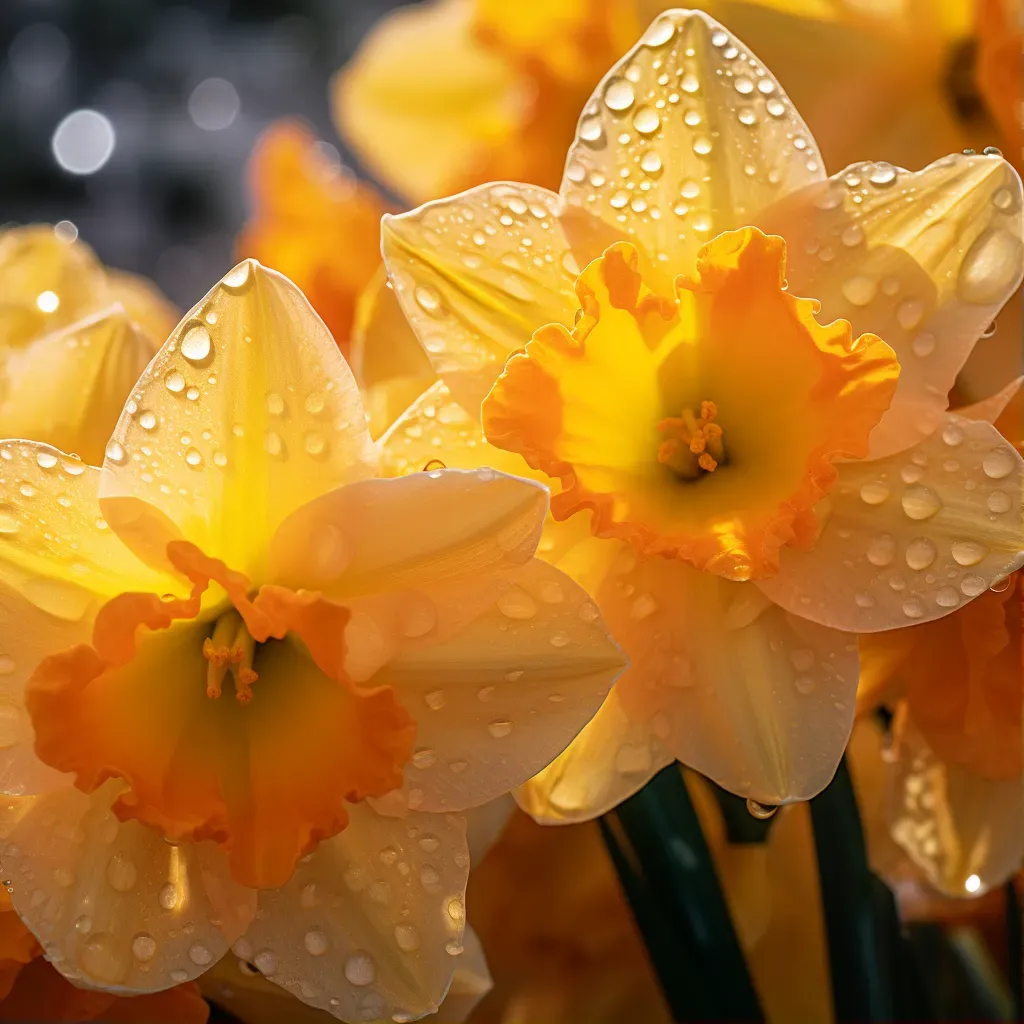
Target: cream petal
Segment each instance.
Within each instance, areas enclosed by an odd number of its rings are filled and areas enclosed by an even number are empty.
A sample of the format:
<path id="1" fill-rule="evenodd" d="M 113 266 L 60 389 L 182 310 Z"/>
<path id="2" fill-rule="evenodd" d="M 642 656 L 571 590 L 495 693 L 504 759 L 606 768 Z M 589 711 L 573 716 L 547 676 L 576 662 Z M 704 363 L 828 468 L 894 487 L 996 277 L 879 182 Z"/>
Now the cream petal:
<path id="1" fill-rule="evenodd" d="M 851 731 L 858 678 L 858 660 L 855 637 L 805 621 L 771 604 L 753 584 L 731 582 L 665 558 L 639 560 L 625 546 L 599 589 L 593 590 L 608 624 L 632 662 L 615 689 L 629 720 L 647 723 L 651 733 L 676 758 L 733 792 L 769 805 L 809 799 L 829 783 Z"/>
<path id="2" fill-rule="evenodd" d="M 107 517 L 129 542 L 152 559 L 151 545 L 161 554 L 166 541 L 179 534 L 238 570 L 259 576 L 267 542 L 276 527 L 296 508 L 333 488 L 372 474 L 376 459 L 355 380 L 326 328 L 294 283 L 248 259 L 233 269 L 186 315 L 139 380 L 107 448 L 101 497 Z"/>
<path id="3" fill-rule="evenodd" d="M 580 733 L 558 757 L 516 791 L 516 799 L 521 808 L 542 824 L 567 823 L 589 820 L 607 812 L 638 791 L 661 769 L 675 760 L 655 734 L 647 721 L 633 722 L 622 709 L 619 687 L 615 686 L 596 714 Z"/>
<path id="4" fill-rule="evenodd" d="M 5 844 L 0 854 L 16 911 L 37 937 L 56 968 L 77 985 L 129 993 L 159 991 L 197 977 L 224 954 L 251 921 L 256 905 L 255 892 L 238 885 L 231 877 L 223 854 L 211 843 L 173 845 L 137 821 L 118 822 L 110 808 L 122 785 L 113 779 L 89 796 L 70 786 L 44 796 L 16 800 L 4 806 L 1 821 Z"/>
<path id="5" fill-rule="evenodd" d="M 280 528 L 271 541 L 269 561 L 273 577 L 280 582 L 319 587 L 337 598 L 368 593 L 393 592 L 524 563 L 536 550 L 548 504 L 548 491 L 532 481 L 483 469 L 476 471 L 439 469 L 398 478 L 366 480 L 332 492 L 300 508 Z"/>
<path id="6" fill-rule="evenodd" d="M 36 340 L 8 354 L 3 364 L 3 396 L 0 400 L 0 435 L 11 437 L 30 437 L 76 454 L 92 466 L 103 462 L 106 443 L 116 424 L 125 398 L 155 352 L 151 341 L 132 320 L 120 304 Z"/>
<path id="7" fill-rule="evenodd" d="M 558 196 L 539 187 L 510 183 L 490 183 L 398 216 L 385 216 L 382 221 L 382 250 L 391 280 L 402 307 L 435 369 L 473 416 L 510 353 L 523 348 L 537 328 L 554 321 L 571 326 L 578 305 L 573 286 L 581 268 L 572 255 L 557 218 Z"/>
<path id="8" fill-rule="evenodd" d="M 757 217 L 759 226 L 782 235 L 788 242 L 787 275 L 790 291 L 819 300 L 825 322 L 840 317 L 852 322 L 855 337 L 866 331 L 880 335 L 897 353 L 902 369 L 893 403 L 871 435 L 871 458 L 906 449 L 935 430 L 947 406 L 947 393 L 978 339 L 1019 284 L 1024 270 L 1020 180 L 1009 163 L 997 157 L 952 155 L 914 174 L 885 164 L 856 164 Z"/>
<path id="9" fill-rule="evenodd" d="M 233 945 L 235 954 L 256 966 L 269 979 L 302 999 L 344 1021 L 412 1020 L 438 1009 L 462 952 L 469 857 L 465 840 L 465 823 L 461 817 L 411 813 L 403 818 L 382 817 L 364 803 L 349 805 L 350 823 L 344 831 L 320 844 L 314 853 L 298 863 L 295 873 L 283 888 L 260 892 L 258 915 L 244 937 Z"/>
<path id="10" fill-rule="evenodd" d="M 886 809 L 891 835 L 934 886 L 947 895 L 965 897 L 979 895 L 1006 882 L 1017 872 L 1024 857 L 1024 801 L 1021 797 L 1021 778 L 989 779 L 940 760 L 912 725 L 902 728 L 898 748 L 898 759 L 890 766 L 886 783 Z"/>
<path id="11" fill-rule="evenodd" d="M 595 714 L 625 660 L 607 633 L 586 593 L 558 570 L 536 558 L 522 568 L 505 573 L 505 591 L 490 607 L 450 638 L 434 644 L 409 640 L 369 682 L 390 685 L 417 722 L 416 750 L 405 770 L 408 806 L 433 811 L 462 810 L 485 803 L 520 785 L 556 757 Z"/>
<path id="12" fill-rule="evenodd" d="M 885 630 L 941 618 L 1024 564 L 1024 535 L 1021 524 L 1021 499 L 1024 462 L 992 425 L 947 414 L 936 433 L 909 451 L 872 462 L 852 462 L 839 465 L 839 482 L 823 504 L 824 527 L 812 550 L 783 549 L 779 574 L 757 583 L 764 593 L 791 612 L 832 627 L 858 633 Z"/>
<path id="13" fill-rule="evenodd" d="M 480 1001 L 492 988 L 493 984 L 481 943 L 473 929 L 467 925 L 463 938 L 463 953 L 459 956 L 449 990 L 434 1019 L 439 1024 L 456 1024 L 465 1020 Z"/>
<path id="14" fill-rule="evenodd" d="M 1024 375 L 1011 381 L 1000 390 L 986 398 L 955 410 L 955 414 L 961 418 L 973 420 L 981 420 L 991 423 L 995 423 L 1024 384 Z"/>
<path id="15" fill-rule="evenodd" d="M 532 470 L 519 454 L 491 446 L 484 437 L 479 418 L 472 416 L 455 400 L 444 382 L 438 381 L 420 395 L 395 421 L 380 440 L 382 470 L 386 475 L 397 476 L 419 471 L 439 462 L 450 468 L 473 469 L 485 466 L 518 476 L 533 477 L 548 483 L 549 477 Z"/>
<path id="16" fill-rule="evenodd" d="M 561 196 L 571 216 L 565 222 L 581 265 L 597 256 L 610 239 L 585 222 L 595 217 L 616 237 L 634 240 L 671 277 L 692 267 L 697 250 L 717 233 L 747 224 L 760 210 L 796 189 L 825 177 L 813 137 L 774 77 L 740 41 L 702 11 L 671 10 L 657 17 L 642 39 L 602 80 L 582 113 L 562 181 Z"/>

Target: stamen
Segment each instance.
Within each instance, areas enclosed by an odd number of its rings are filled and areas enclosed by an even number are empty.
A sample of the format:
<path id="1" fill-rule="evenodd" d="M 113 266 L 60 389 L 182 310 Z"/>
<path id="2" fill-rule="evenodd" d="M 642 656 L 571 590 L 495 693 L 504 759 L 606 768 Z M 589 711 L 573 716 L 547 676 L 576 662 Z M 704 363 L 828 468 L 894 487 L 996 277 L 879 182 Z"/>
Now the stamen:
<path id="1" fill-rule="evenodd" d="M 224 680 L 230 670 L 235 679 L 236 700 L 245 705 L 252 699 L 251 685 L 259 677 L 252 667 L 255 650 L 255 643 L 237 612 L 231 611 L 220 616 L 215 624 L 212 636 L 203 641 L 203 655 L 209 663 L 207 674 L 207 696 L 214 700 L 221 696 Z"/>
<path id="2" fill-rule="evenodd" d="M 684 479 L 695 480 L 704 472 L 714 472 L 725 457 L 722 427 L 714 421 L 718 411 L 714 401 L 701 401 L 699 419 L 691 409 L 683 409 L 679 417 L 668 417 L 658 424 L 658 430 L 668 436 L 658 446 L 658 460 Z"/>

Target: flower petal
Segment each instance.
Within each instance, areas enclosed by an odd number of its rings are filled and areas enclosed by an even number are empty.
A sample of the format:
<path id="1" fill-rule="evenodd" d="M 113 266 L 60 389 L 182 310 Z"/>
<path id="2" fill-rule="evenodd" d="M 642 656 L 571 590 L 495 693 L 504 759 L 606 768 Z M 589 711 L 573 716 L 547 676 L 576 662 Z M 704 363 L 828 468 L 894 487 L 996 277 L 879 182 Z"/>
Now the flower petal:
<path id="1" fill-rule="evenodd" d="M 654 733 L 649 723 L 632 721 L 622 709 L 620 688 L 616 686 L 611 691 L 597 713 L 562 753 L 516 791 L 516 800 L 521 808 L 542 824 L 587 821 L 607 812 L 638 791 L 661 769 L 675 760 Z"/>
<path id="2" fill-rule="evenodd" d="M 270 546 L 270 565 L 276 581 L 297 586 L 318 586 L 339 600 L 358 594 L 400 591 L 447 579 L 466 577 L 527 562 L 536 549 L 547 507 L 547 490 L 534 482 L 484 469 L 476 471 L 438 469 L 399 478 L 366 480 L 334 491 L 300 508 L 276 533 Z"/>
<path id="3" fill-rule="evenodd" d="M 977 340 L 1018 285 L 1024 272 L 1020 180 L 1007 162 L 994 157 L 952 155 L 914 174 L 883 164 L 857 164 L 792 197 L 757 218 L 760 227 L 782 234 L 789 243 L 789 285 L 791 292 L 819 299 L 824 319 L 843 318 L 851 321 L 855 332 L 874 332 L 898 353 L 902 371 L 892 406 L 872 435 L 871 458 L 906 449 L 934 430 L 946 408 L 946 395 Z"/>
<path id="4" fill-rule="evenodd" d="M 509 183 L 491 183 L 382 221 L 382 252 L 400 304 L 436 370 L 471 415 L 491 385 L 507 355 L 524 346 L 535 329 L 554 320 L 570 325 L 577 306 L 572 286 L 579 271 L 557 219 L 558 197 L 542 188 Z"/>
<path id="5" fill-rule="evenodd" d="M 615 237 L 634 240 L 654 262 L 664 261 L 669 275 L 690 270 L 699 248 L 717 233 L 751 223 L 754 215 L 789 192 L 825 177 L 813 138 L 774 77 L 738 40 L 704 12 L 676 10 L 659 15 L 642 39 L 601 81 L 583 112 L 567 162 L 560 193 L 570 213 L 565 222 L 581 265 L 596 257 L 611 239 L 587 240 L 589 218 L 601 220 Z"/>
<path id="6" fill-rule="evenodd" d="M 733 583 L 666 558 L 639 559 L 624 545 L 595 596 L 604 616 L 632 663 L 615 687 L 622 707 L 631 721 L 647 723 L 653 735 L 673 756 L 735 793 L 770 805 L 811 798 L 830 781 L 852 728 L 858 674 L 855 637 L 793 617 L 767 601 L 753 584 Z"/>
<path id="7" fill-rule="evenodd" d="M 295 508 L 338 485 L 370 475 L 375 459 L 355 381 L 326 328 L 297 288 L 281 275 L 249 259 L 238 265 L 185 317 L 141 377 L 107 447 L 102 496 L 107 517 L 126 539 L 153 559 L 153 546 L 161 556 L 166 542 L 179 534 L 238 570 L 257 576 L 270 534 Z"/>
<path id="8" fill-rule="evenodd" d="M 1004 883 L 1019 869 L 1024 850 L 1024 803 L 1021 799 L 1021 778 L 989 779 L 940 760 L 913 726 L 906 722 L 899 731 L 898 760 L 891 766 L 887 782 L 887 810 L 892 836 L 936 888 L 952 896 L 975 896 Z"/>
<path id="9" fill-rule="evenodd" d="M 122 786 L 113 779 L 89 796 L 70 786 L 49 795 L 13 801 L 3 808 L 4 870 L 12 879 L 14 907 L 39 939 L 52 962 L 64 976 L 81 985 L 131 992 L 159 991 L 201 975 L 247 927 L 256 909 L 256 894 L 232 881 L 224 856 L 211 844 L 168 844 L 160 833 L 134 821 L 120 823 L 110 809 Z"/>
<path id="10" fill-rule="evenodd" d="M 405 770 L 407 799 L 411 807 L 437 811 L 461 810 L 480 805 L 523 783 L 561 752 L 597 710 L 624 663 L 623 655 L 608 636 L 588 595 L 561 572 L 536 558 L 522 568 L 504 573 L 506 589 L 492 606 L 450 638 L 433 645 L 406 643 L 372 679 L 373 684 L 390 686 L 417 721 L 416 750 Z"/>
<path id="11" fill-rule="evenodd" d="M 839 484 L 830 494 L 828 518 L 814 547 L 808 551 L 784 550 L 778 575 L 757 582 L 770 598 L 796 614 L 836 628 L 854 632 L 871 632 L 919 623 L 944 616 L 1024 564 L 1024 537 L 1021 526 L 1021 496 L 1024 462 L 991 424 L 946 415 L 939 430 L 910 451 L 871 462 L 841 464 Z"/>
<path id="12" fill-rule="evenodd" d="M 260 893 L 258 917 L 233 949 L 238 956 L 253 963 L 268 979 L 291 990 L 304 1001 L 346 1021 L 413 1019 L 436 1010 L 444 997 L 461 950 L 465 916 L 464 896 L 469 864 L 464 821 L 460 817 L 412 814 L 400 819 L 380 816 L 365 804 L 352 806 L 349 828 L 320 845 L 283 888 Z"/>
<path id="13" fill-rule="evenodd" d="M 1024 384 L 1024 375 L 1011 381 L 999 391 L 986 398 L 955 410 L 955 414 L 962 418 L 973 420 L 981 420 L 991 423 L 995 423 L 1007 408 Z"/>
<path id="14" fill-rule="evenodd" d="M 474 34 L 474 6 L 461 0 L 447 0 L 396 10 L 381 20 L 364 40 L 355 59 L 333 81 L 334 116 L 339 132 L 358 153 L 362 162 L 390 188 L 417 202 L 448 192 L 473 178 L 474 166 L 486 157 L 488 146 L 501 141 L 516 128 L 531 99 L 528 87 L 521 86 L 515 68 L 483 46 Z"/>
<path id="15" fill-rule="evenodd" d="M 0 409 L 0 435 L 8 437 L 31 437 L 65 451 L 74 452 L 90 465 L 101 465 L 108 439 L 116 424 L 126 396 L 155 352 L 152 342 L 130 318 L 122 306 L 114 306 L 102 312 L 44 336 L 11 353 L 5 359 L 3 369 L 4 386 Z"/>

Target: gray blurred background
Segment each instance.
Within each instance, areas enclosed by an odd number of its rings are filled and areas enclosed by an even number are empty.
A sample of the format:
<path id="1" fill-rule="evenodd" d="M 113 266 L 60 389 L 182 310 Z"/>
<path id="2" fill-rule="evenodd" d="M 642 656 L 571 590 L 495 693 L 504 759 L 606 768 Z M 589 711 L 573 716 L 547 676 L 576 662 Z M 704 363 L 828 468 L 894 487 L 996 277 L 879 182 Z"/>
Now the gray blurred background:
<path id="1" fill-rule="evenodd" d="M 342 149 L 330 121 L 327 83 L 376 19 L 402 0 L 39 0 L 0 0 L 0 224 L 71 221 L 104 262 L 151 277 L 180 306 L 187 306 L 232 264 L 233 241 L 248 209 L 245 165 L 258 133 L 277 117 L 300 116 L 325 140 Z"/>

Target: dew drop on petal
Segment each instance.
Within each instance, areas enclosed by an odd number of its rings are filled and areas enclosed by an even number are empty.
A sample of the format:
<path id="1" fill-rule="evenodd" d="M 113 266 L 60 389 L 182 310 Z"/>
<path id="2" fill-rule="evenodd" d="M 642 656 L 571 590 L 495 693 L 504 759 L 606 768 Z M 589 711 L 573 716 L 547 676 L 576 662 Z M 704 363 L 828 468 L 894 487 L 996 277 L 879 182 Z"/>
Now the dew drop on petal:
<path id="1" fill-rule="evenodd" d="M 860 489 L 860 497 L 866 504 L 873 505 L 878 505 L 886 501 L 890 494 L 890 489 L 886 484 L 880 481 L 870 481 L 863 484 Z"/>
<path id="2" fill-rule="evenodd" d="M 370 953 L 360 951 L 352 954 L 347 958 L 344 967 L 344 973 L 347 980 L 353 985 L 360 987 L 372 984 L 376 977 L 376 965 Z"/>
<path id="3" fill-rule="evenodd" d="M 748 812 L 751 816 L 760 820 L 765 820 L 774 816 L 778 810 L 778 806 L 762 804 L 752 799 L 747 799 L 746 804 Z"/>
<path id="4" fill-rule="evenodd" d="M 974 597 L 981 595 L 988 588 L 988 584 L 981 576 L 974 574 L 968 574 L 962 580 L 960 584 L 960 589 L 965 596 Z"/>
<path id="5" fill-rule="evenodd" d="M 324 932 L 318 929 L 311 929 L 304 934 L 304 945 L 307 952 L 313 956 L 320 956 L 326 953 L 329 947 L 329 942 Z"/>
<path id="6" fill-rule="evenodd" d="M 901 502 L 904 512 L 910 519 L 917 521 L 928 519 L 941 509 L 942 503 L 938 495 L 929 487 L 922 485 L 916 485 L 905 490 Z"/>
<path id="7" fill-rule="evenodd" d="M 932 564 L 937 556 L 937 547 L 929 538 L 920 537 L 911 541 L 908 545 L 904 556 L 909 568 L 918 571 L 923 570 Z"/>
<path id="8" fill-rule="evenodd" d="M 988 554 L 988 548 L 980 543 L 969 540 L 953 542 L 951 550 L 952 558 L 960 565 L 966 567 L 975 565 L 982 561 Z"/>
<path id="9" fill-rule="evenodd" d="M 1013 471 L 1014 461 L 1008 450 L 997 448 L 987 453 L 983 458 L 982 469 L 986 476 L 992 479 L 1001 479 L 1007 476 Z"/>
<path id="10" fill-rule="evenodd" d="M 201 363 L 209 357 L 212 349 L 212 341 L 208 329 L 203 325 L 199 324 L 192 327 L 187 331 L 182 339 L 180 347 L 182 356 L 191 363 Z"/>
<path id="11" fill-rule="evenodd" d="M 513 723 L 507 719 L 497 719 L 488 724 L 488 731 L 493 738 L 502 738 L 510 735 L 513 730 Z"/>

